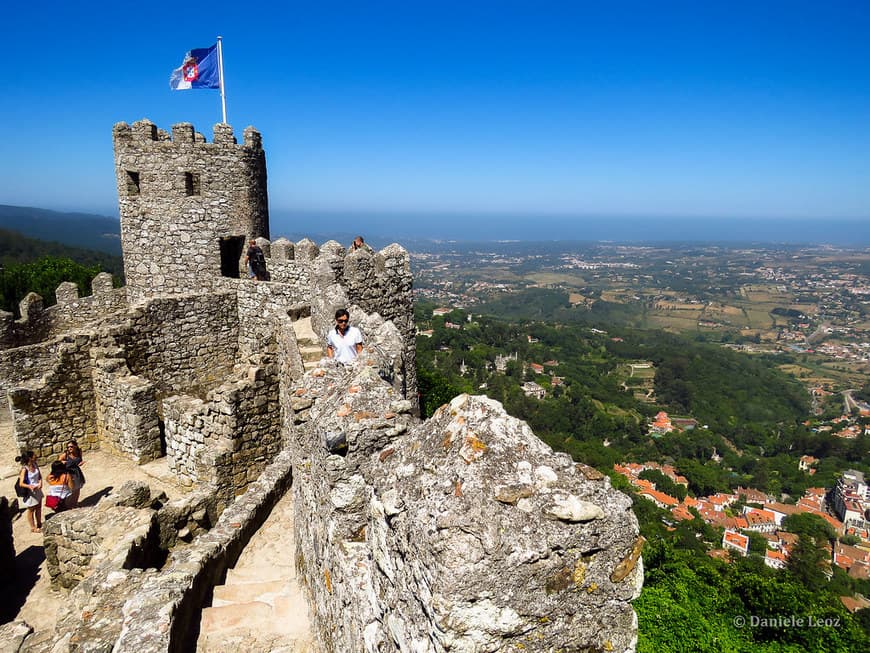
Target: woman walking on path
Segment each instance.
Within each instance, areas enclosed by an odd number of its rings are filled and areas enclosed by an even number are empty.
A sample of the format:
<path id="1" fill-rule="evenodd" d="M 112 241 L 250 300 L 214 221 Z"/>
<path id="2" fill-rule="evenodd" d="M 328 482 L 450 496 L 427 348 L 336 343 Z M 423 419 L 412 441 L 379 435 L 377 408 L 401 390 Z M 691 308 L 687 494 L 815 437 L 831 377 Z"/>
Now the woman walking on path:
<path id="1" fill-rule="evenodd" d="M 29 490 L 28 496 L 22 500 L 22 504 L 27 510 L 27 517 L 32 532 L 37 533 L 41 532 L 42 518 L 42 501 L 43 497 L 41 473 L 37 464 L 37 457 L 33 451 L 26 451 L 14 459 L 21 463 L 22 467 L 19 478 L 19 484 Z"/>
<path id="2" fill-rule="evenodd" d="M 47 492 L 46 505 L 57 512 L 70 508 L 69 501 L 73 491 L 73 481 L 71 476 L 67 471 L 64 463 L 58 460 L 53 462 L 51 466 L 51 471 L 46 479 L 48 487 Z"/>
<path id="3" fill-rule="evenodd" d="M 71 508 L 77 507 L 82 486 L 85 484 L 85 480 L 84 475 L 80 467 L 83 463 L 82 451 L 78 445 L 76 440 L 69 440 L 66 445 L 66 451 L 58 458 L 64 465 L 72 480 L 72 493 L 66 503 L 66 507 Z"/>

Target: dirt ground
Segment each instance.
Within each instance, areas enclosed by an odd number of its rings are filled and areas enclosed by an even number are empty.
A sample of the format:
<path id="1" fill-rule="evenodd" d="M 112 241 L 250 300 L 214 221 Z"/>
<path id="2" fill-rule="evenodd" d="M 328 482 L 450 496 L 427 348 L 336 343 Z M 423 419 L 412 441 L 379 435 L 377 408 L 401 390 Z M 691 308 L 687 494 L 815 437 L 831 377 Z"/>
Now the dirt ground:
<path id="1" fill-rule="evenodd" d="M 65 597 L 66 590 L 52 590 L 46 569 L 42 534 L 31 532 L 25 512 L 21 510 L 13 520 L 13 530 L 17 577 L 8 587 L 0 590 L 0 624 L 20 618 L 33 627 L 37 634 L 49 632 L 54 627 L 56 613 Z M 82 468 L 87 480 L 80 497 L 80 509 L 86 510 L 93 507 L 103 497 L 128 480 L 143 480 L 149 483 L 153 494 L 164 491 L 171 500 L 181 497 L 186 490 L 177 486 L 168 470 L 165 458 L 142 466 L 104 452 L 86 450 L 83 454 L 84 462 Z M 0 493 L 11 501 L 16 499 L 13 486 L 21 467 L 14 460 L 18 453 L 13 434 L 11 420 L 5 395 L 0 397 Z M 44 476 L 50 466 L 51 460 L 41 459 L 39 464 Z M 52 512 L 43 505 L 43 520 L 51 518 Z"/>

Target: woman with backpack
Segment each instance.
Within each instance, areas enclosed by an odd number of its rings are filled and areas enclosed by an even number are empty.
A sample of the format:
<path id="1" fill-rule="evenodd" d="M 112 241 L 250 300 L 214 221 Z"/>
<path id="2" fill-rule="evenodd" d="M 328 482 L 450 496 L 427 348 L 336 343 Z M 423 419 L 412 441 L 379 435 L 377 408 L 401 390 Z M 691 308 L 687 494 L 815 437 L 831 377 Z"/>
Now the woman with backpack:
<path id="1" fill-rule="evenodd" d="M 15 458 L 16 462 L 20 462 L 22 466 L 19 476 L 19 485 L 29 490 L 28 495 L 22 498 L 22 504 L 27 510 L 27 517 L 32 533 L 41 533 L 42 517 L 42 501 L 43 497 L 41 472 L 37 464 L 37 457 L 33 451 L 25 451 Z"/>

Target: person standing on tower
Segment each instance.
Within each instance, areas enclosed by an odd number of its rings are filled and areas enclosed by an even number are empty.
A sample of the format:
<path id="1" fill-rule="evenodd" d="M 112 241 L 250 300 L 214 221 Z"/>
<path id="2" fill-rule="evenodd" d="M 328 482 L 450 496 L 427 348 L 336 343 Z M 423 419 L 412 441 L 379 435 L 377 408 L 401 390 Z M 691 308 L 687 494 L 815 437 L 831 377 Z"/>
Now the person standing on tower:
<path id="1" fill-rule="evenodd" d="M 256 244 L 256 240 L 252 239 L 249 242 L 249 247 L 246 253 L 245 260 L 249 275 L 249 278 L 253 278 L 258 281 L 267 280 L 267 274 L 265 257 L 260 247 Z"/>
<path id="2" fill-rule="evenodd" d="M 353 362 L 363 350 L 363 338 L 359 329 L 349 324 L 349 312 L 342 307 L 335 312 L 335 327 L 329 331 L 327 338 L 327 357 L 334 358 L 337 362 L 345 364 Z"/>

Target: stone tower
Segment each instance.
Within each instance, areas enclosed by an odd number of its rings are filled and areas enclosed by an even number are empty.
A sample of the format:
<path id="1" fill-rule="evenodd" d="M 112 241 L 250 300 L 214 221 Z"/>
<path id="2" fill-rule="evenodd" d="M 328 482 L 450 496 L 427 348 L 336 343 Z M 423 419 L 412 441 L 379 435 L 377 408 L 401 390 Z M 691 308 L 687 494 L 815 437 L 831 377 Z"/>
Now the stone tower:
<path id="1" fill-rule="evenodd" d="M 241 258 L 248 238 L 269 237 L 266 165 L 260 132 L 251 127 L 245 128 L 243 145 L 237 144 L 231 125 L 215 124 L 213 142 L 209 143 L 188 123 L 173 124 L 171 136 L 146 119 L 130 125 L 122 122 L 114 125 L 113 136 L 127 294 L 130 303 L 158 295 L 212 291 L 220 277 L 238 277 Z"/>

